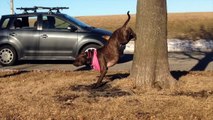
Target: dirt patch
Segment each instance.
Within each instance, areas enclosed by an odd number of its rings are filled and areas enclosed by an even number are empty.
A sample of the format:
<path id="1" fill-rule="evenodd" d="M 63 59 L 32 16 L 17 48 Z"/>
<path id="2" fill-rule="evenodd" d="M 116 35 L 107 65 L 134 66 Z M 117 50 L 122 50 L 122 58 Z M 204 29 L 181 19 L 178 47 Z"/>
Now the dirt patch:
<path id="1" fill-rule="evenodd" d="M 101 119 L 105 120 L 112 119 L 128 119 L 137 120 L 145 119 L 149 120 L 162 119 L 160 120 L 169 119 L 180 119 L 198 120 L 202 119 L 209 120 L 213 119 L 213 71 L 201 72 L 184 72 L 180 78 L 179 76 L 179 86 L 175 92 L 148 92 L 142 93 L 133 88 L 133 81 L 127 78 L 129 74 L 128 72 L 111 72 L 107 74 L 108 79 L 104 80 L 104 85 L 100 88 L 96 89 L 92 89 L 92 84 L 96 82 L 97 72 L 89 71 L 80 72 L 62 71 L 0 71 L 0 119 L 13 119 L 17 120 L 36 119 L 58 119 L 81 120 L 88 120 L 92 119 L 96 120 Z"/>

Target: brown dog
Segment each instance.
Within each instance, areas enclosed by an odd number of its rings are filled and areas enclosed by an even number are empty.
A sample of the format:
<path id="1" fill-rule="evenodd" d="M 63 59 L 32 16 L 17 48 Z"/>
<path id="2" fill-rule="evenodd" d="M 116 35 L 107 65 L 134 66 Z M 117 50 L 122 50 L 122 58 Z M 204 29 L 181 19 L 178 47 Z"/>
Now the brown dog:
<path id="1" fill-rule="evenodd" d="M 127 27 L 127 25 L 130 19 L 129 11 L 127 12 L 128 18 L 122 27 L 115 30 L 110 38 L 109 37 L 108 44 L 101 48 L 97 49 L 97 57 L 100 67 L 100 77 L 99 77 L 97 82 L 94 87 L 96 88 L 101 86 L 101 83 L 106 73 L 107 73 L 108 67 L 110 67 L 116 64 L 118 61 L 121 55 L 122 52 L 123 54 L 123 49 L 121 49 L 122 46 L 127 44 L 131 39 L 136 38 L 136 35 L 133 30 L 129 27 Z M 91 60 L 90 53 L 91 51 L 87 52 L 82 52 L 76 59 L 73 64 L 76 66 L 79 66 L 87 64 L 91 64 Z M 92 53 L 94 52 L 93 50 Z"/>

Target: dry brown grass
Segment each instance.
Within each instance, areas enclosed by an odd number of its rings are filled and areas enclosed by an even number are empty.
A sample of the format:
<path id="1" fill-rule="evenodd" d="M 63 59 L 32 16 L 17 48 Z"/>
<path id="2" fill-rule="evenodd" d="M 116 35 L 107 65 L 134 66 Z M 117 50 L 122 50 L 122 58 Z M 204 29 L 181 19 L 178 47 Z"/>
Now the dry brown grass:
<path id="1" fill-rule="evenodd" d="M 204 39 L 213 39 L 213 12 L 208 12 L 204 13 L 173 13 L 168 15 L 168 38 L 173 38 L 188 39 L 192 39 L 194 40 L 203 38 Z M 102 28 L 107 29 L 113 31 L 121 26 L 127 18 L 127 16 L 125 15 L 115 15 L 113 16 L 96 16 L 78 17 L 78 18 L 83 21 L 93 26 Z M 132 20 L 131 20 L 129 25 L 135 30 L 135 23 L 136 19 L 135 15 L 132 15 Z"/>
<path id="2" fill-rule="evenodd" d="M 127 18 L 127 16 L 125 15 L 114 15 L 110 16 L 91 16 L 81 17 L 77 17 L 77 19 L 79 19 L 83 21 L 84 21 L 84 22 L 96 27 L 103 28 L 108 30 L 113 31 L 115 30 L 123 25 Z M 135 17 L 136 19 L 135 15 L 130 16 L 132 17 L 132 18 L 129 24 L 134 30 L 135 28 Z"/>
<path id="3" fill-rule="evenodd" d="M 169 14 L 168 21 L 168 33 L 169 37 L 174 37 L 184 39 L 192 39 L 194 40 L 202 38 L 205 39 L 212 39 L 213 41 L 213 12 L 208 12 L 210 13 L 186 13 L 182 14 L 178 13 L 174 14 Z"/>
<path id="4" fill-rule="evenodd" d="M 96 77 L 97 73 L 92 71 L 77 72 L 61 71 L 31 71 L 27 72 L 13 71 L 0 71 L 0 119 L 11 120 L 9 119 L 22 120 L 44 119 L 53 120 L 57 119 L 70 120 L 109 120 L 113 119 L 118 120 L 176 120 L 178 119 L 183 120 L 212 120 L 213 118 L 213 72 L 192 72 L 180 78 L 179 83 L 179 88 L 174 92 L 157 92 L 153 91 L 149 92 L 140 92 L 133 88 L 133 84 L 131 80 L 127 78 L 129 72 L 112 72 L 108 73 L 108 77 L 110 78 L 104 86 L 95 90 L 91 88 L 91 83 L 95 82 L 94 78 Z"/>

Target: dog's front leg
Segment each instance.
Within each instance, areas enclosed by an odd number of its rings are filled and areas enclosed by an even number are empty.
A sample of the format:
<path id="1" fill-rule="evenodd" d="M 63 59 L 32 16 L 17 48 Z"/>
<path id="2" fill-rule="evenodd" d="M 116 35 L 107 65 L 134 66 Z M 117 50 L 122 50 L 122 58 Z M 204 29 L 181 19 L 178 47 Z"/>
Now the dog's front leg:
<path id="1" fill-rule="evenodd" d="M 107 66 L 106 68 L 100 71 L 100 75 L 97 82 L 95 84 L 94 88 L 98 88 L 98 87 L 102 86 L 102 81 L 105 76 L 107 72 Z"/>
<path id="2" fill-rule="evenodd" d="M 103 85 L 101 84 L 103 79 L 105 76 L 107 72 L 108 68 L 107 67 L 107 63 L 103 56 L 101 56 L 100 58 L 99 56 L 100 69 L 101 67 L 100 71 L 100 75 L 97 81 L 94 86 L 94 88 L 98 88 L 99 87 Z"/>

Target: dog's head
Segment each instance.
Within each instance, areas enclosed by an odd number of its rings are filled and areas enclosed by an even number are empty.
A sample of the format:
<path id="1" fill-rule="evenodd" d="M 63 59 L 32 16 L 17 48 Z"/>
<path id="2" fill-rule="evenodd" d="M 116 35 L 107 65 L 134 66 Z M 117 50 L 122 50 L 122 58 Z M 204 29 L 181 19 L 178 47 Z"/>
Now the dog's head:
<path id="1" fill-rule="evenodd" d="M 125 38 L 123 42 L 126 44 L 132 39 L 136 39 L 136 35 L 134 31 L 129 27 L 127 27 L 125 31 L 124 36 Z"/>
<path id="2" fill-rule="evenodd" d="M 78 67 L 79 66 L 86 65 L 90 65 L 92 61 L 93 53 L 94 55 L 94 50 L 87 50 L 87 51 L 80 53 L 77 57 L 73 63 L 73 65 Z"/>
<path id="3" fill-rule="evenodd" d="M 80 66 L 88 64 L 88 62 L 87 53 L 85 52 L 81 52 L 83 53 L 79 54 L 73 63 L 73 65 L 77 67 Z"/>
<path id="4" fill-rule="evenodd" d="M 118 30 L 119 34 L 118 35 L 118 39 L 119 43 L 124 45 L 128 43 L 131 39 L 135 39 L 136 38 L 136 34 L 134 32 L 130 27 L 123 27 Z"/>

